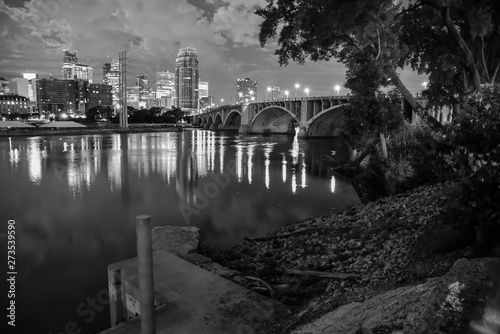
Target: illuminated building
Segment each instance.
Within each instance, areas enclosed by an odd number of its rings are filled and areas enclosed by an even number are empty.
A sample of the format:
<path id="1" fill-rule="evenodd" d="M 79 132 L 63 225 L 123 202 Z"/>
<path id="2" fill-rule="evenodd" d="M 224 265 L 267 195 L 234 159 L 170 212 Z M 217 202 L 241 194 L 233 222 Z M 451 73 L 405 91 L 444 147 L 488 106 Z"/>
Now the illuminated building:
<path id="1" fill-rule="evenodd" d="M 79 80 L 83 80 L 92 83 L 93 79 L 93 70 L 90 66 L 78 63 L 77 55 L 75 50 L 73 53 L 68 50 L 64 50 L 65 53 L 63 59 L 63 63 L 62 72 L 64 80 L 72 80 L 70 79 Z"/>
<path id="2" fill-rule="evenodd" d="M 28 100 L 25 96 L 11 95 L 0 95 L 0 114 L 9 114 L 13 113 L 26 114 L 29 112 L 28 104 Z"/>
<path id="3" fill-rule="evenodd" d="M 175 87 L 176 97 L 176 103 L 177 107 L 190 111 L 194 111 L 198 109 L 198 98 L 199 94 L 198 90 L 199 74 L 199 65 L 198 54 L 195 48 L 189 47 L 179 49 L 179 51 L 176 60 Z"/>
<path id="4" fill-rule="evenodd" d="M 0 78 L 0 95 L 10 94 L 9 93 L 10 89 L 10 85 L 8 81 L 5 78 L 1 77 Z"/>
<path id="5" fill-rule="evenodd" d="M 174 103 L 175 92 L 174 85 L 175 74 L 168 71 L 161 71 L 156 73 L 156 98 L 158 107 L 163 107 L 170 108 Z"/>
<path id="6" fill-rule="evenodd" d="M 142 108 L 147 108 L 149 107 L 148 103 L 150 99 L 150 90 L 148 76 L 146 75 L 140 75 L 136 77 L 136 86 L 138 87 L 138 91 L 139 97 L 138 95 L 139 103 L 139 108 L 144 109 Z"/>
<path id="7" fill-rule="evenodd" d="M 113 101 L 112 86 L 105 84 L 86 84 L 86 101 L 85 106 L 86 110 L 93 107 L 98 106 L 113 106 Z"/>
<path id="8" fill-rule="evenodd" d="M 120 94 L 119 77 L 120 73 L 119 66 L 119 60 L 115 58 L 109 63 L 105 63 L 103 69 L 103 83 L 112 87 L 112 94 L 113 106 L 116 106 L 119 102 L 119 92 Z"/>
<path id="9" fill-rule="evenodd" d="M 112 86 L 101 84 L 92 84 L 82 80 L 63 80 L 50 78 L 48 79 L 40 79 L 35 81 L 36 100 L 39 113 L 43 115 L 53 114 L 58 115 L 65 113 L 69 115 L 83 115 L 91 107 L 99 105 L 108 106 L 112 106 Z"/>
<path id="10" fill-rule="evenodd" d="M 127 88 L 127 105 L 134 108 L 138 109 L 139 107 L 139 92 L 138 87 L 131 87 Z"/>
<path id="11" fill-rule="evenodd" d="M 199 81 L 199 99 L 204 98 L 209 96 L 209 84 L 210 83 L 206 82 Z"/>
<path id="12" fill-rule="evenodd" d="M 236 95 L 237 97 L 237 101 L 238 103 L 254 101 L 257 99 L 257 81 L 252 80 L 248 78 L 240 79 L 238 77 L 236 87 L 237 91 Z"/>
<path id="13" fill-rule="evenodd" d="M 204 97 L 200 98 L 200 109 L 204 109 L 213 107 L 214 103 L 214 99 L 213 96 L 206 96 L 208 97 Z"/>

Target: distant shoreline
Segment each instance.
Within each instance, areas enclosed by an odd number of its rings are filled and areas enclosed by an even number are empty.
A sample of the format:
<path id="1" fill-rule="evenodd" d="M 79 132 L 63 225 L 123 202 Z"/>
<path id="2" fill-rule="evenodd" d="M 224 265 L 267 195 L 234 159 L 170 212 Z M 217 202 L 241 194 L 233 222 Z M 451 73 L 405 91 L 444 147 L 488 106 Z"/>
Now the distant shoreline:
<path id="1" fill-rule="evenodd" d="M 178 125 L 135 124 L 131 124 L 128 129 L 116 128 L 87 128 L 65 129 L 11 129 L 4 130 L 0 129 L 0 137 L 13 137 L 22 136 L 26 137 L 39 136 L 62 135 L 81 135 L 104 134 L 136 133 L 157 132 L 176 132 L 181 131 L 187 126 L 182 126 L 180 131 Z"/>

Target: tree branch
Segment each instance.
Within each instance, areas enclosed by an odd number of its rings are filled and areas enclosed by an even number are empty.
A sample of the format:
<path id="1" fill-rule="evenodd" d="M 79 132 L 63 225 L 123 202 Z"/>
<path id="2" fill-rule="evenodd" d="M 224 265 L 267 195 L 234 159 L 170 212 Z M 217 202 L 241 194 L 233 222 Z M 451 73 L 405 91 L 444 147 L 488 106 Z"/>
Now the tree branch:
<path id="1" fill-rule="evenodd" d="M 485 73 L 486 77 L 486 79 L 489 83 L 490 80 L 489 73 L 486 62 L 484 52 L 485 47 L 484 43 L 484 39 L 485 38 L 481 37 L 481 56 Z"/>
<path id="2" fill-rule="evenodd" d="M 458 44 L 459 48 L 462 52 L 466 62 L 467 67 L 472 77 L 475 90 L 480 89 L 481 81 L 474 59 L 473 55 L 471 51 L 465 41 L 456 27 L 453 23 L 451 19 L 450 12 L 450 6 L 442 7 L 441 14 L 450 35 L 455 39 Z"/>
<path id="3" fill-rule="evenodd" d="M 375 58 L 375 61 L 377 61 L 381 54 L 381 40 L 379 30 L 377 26 L 376 30 L 377 34 L 378 46 L 378 52 Z"/>
<path id="4" fill-rule="evenodd" d="M 399 16 L 416 9 L 422 6 L 424 4 L 420 3 L 412 7 L 410 7 L 395 15 L 394 18 L 395 19 Z"/>
<path id="5" fill-rule="evenodd" d="M 490 81 L 491 84 L 494 84 L 497 75 L 500 67 L 500 62 L 498 62 L 493 74 Z"/>
<path id="6" fill-rule="evenodd" d="M 391 79 L 391 80 L 401 93 L 405 99 L 410 105 L 417 115 L 422 118 L 423 121 L 433 130 L 437 132 L 443 128 L 442 124 L 437 121 L 432 115 L 430 115 L 428 111 L 423 109 L 423 107 L 417 102 L 413 96 L 402 82 L 396 72 L 392 67 L 388 73 Z"/>

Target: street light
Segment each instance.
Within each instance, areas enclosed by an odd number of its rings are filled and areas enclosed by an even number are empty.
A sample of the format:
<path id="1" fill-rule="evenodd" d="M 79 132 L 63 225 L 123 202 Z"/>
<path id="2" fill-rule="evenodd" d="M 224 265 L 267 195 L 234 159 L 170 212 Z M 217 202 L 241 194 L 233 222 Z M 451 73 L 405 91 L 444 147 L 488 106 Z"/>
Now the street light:
<path id="1" fill-rule="evenodd" d="M 337 85 L 336 84 L 335 89 L 337 92 L 337 96 L 339 96 L 340 91 L 340 87 L 341 86 Z"/>
<path id="2" fill-rule="evenodd" d="M 221 98 L 221 105 L 223 105 L 224 100 L 225 99 Z"/>
<path id="3" fill-rule="evenodd" d="M 295 85 L 295 98 L 297 98 L 297 91 L 300 86 L 297 82 Z"/>
<path id="4" fill-rule="evenodd" d="M 267 90 L 268 94 L 267 99 L 270 99 L 271 93 L 271 87 L 267 87 Z"/>
<path id="5" fill-rule="evenodd" d="M 423 82 L 422 86 L 423 85 L 424 86 L 424 90 L 428 89 L 427 88 L 428 83 L 427 82 Z"/>
<path id="6" fill-rule="evenodd" d="M 287 89 L 284 93 L 287 99 L 288 99 L 289 93 L 289 92 Z"/>
<path id="7" fill-rule="evenodd" d="M 309 91 L 308 87 L 307 89 L 306 87 L 305 90 L 304 90 L 306 94 L 306 97 L 308 97 Z"/>

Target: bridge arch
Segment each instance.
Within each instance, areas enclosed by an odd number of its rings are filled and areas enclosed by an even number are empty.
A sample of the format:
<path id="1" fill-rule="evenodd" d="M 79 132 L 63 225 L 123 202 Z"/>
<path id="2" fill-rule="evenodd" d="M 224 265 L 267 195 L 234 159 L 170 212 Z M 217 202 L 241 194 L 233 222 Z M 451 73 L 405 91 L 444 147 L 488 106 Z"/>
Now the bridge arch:
<path id="1" fill-rule="evenodd" d="M 343 107 L 347 105 L 347 104 L 337 105 L 333 106 L 322 111 L 307 121 L 306 129 L 306 133 L 307 137 L 335 137 L 340 136 L 340 129 L 344 121 L 344 112 Z"/>
<path id="2" fill-rule="evenodd" d="M 294 114 L 293 114 L 287 109 L 283 107 L 275 105 L 276 106 L 269 106 L 263 109 L 253 117 L 252 122 L 251 120 L 252 131 L 256 133 L 263 133 L 269 131 L 272 133 L 293 133 L 295 124 L 297 124 L 298 120 Z"/>
<path id="3" fill-rule="evenodd" d="M 226 115 L 226 119 L 224 120 L 223 127 L 225 129 L 239 129 L 239 128 L 241 124 L 241 112 L 237 110 L 233 109 L 229 111 L 230 112 Z"/>
<path id="4" fill-rule="evenodd" d="M 221 112 L 217 112 L 215 115 L 214 124 L 213 129 L 217 129 L 221 127 L 223 122 L 222 117 L 222 116 Z"/>

